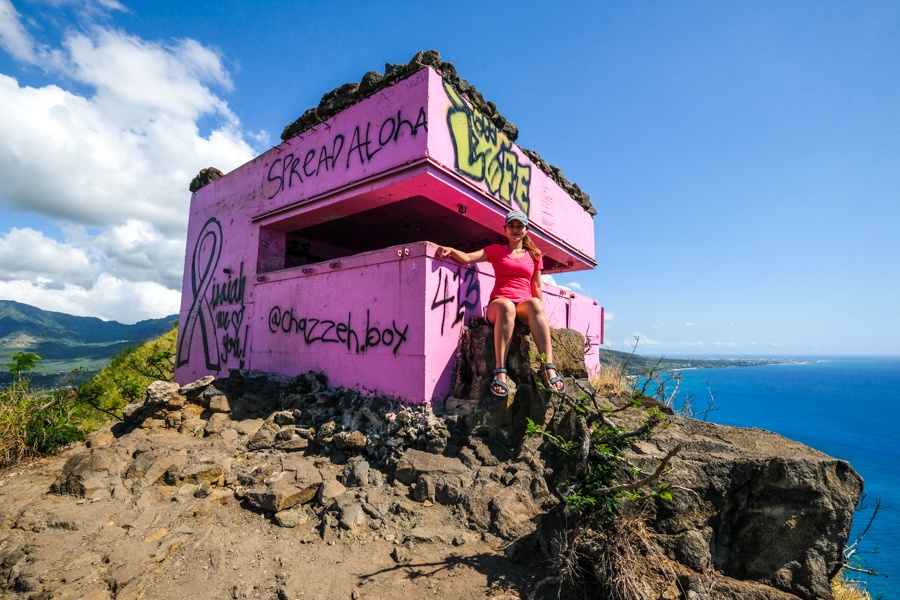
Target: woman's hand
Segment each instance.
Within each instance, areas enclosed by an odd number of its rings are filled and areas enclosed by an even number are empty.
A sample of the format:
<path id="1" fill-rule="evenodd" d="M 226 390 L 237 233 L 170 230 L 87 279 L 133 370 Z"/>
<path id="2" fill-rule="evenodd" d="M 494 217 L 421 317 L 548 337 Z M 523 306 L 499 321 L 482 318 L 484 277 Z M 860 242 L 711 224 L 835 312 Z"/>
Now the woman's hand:
<path id="1" fill-rule="evenodd" d="M 438 246 L 434 257 L 440 259 L 449 257 L 456 262 L 462 264 L 468 264 L 487 261 L 487 257 L 483 249 L 468 253 L 462 252 L 450 247 Z"/>

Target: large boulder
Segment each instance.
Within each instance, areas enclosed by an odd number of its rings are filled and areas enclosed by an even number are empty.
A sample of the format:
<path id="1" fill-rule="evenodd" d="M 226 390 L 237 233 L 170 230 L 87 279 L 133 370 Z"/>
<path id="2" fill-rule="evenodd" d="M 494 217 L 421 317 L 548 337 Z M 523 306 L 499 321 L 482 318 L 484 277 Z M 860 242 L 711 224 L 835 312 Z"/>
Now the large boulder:
<path id="1" fill-rule="evenodd" d="M 421 474 L 432 475 L 444 475 L 449 474 L 458 475 L 467 474 L 468 470 L 458 458 L 452 458 L 408 448 L 399 461 L 394 474 L 396 479 L 406 484 L 413 484 Z"/>
<path id="2" fill-rule="evenodd" d="M 768 431 L 723 426 L 673 415 L 671 410 L 648 398 L 632 407 L 628 397 L 597 399 L 617 409 L 613 420 L 625 429 L 637 429 L 647 420 L 647 409 L 657 410 L 662 423 L 651 436 L 636 437 L 627 454 L 628 460 L 651 474 L 665 455 L 678 444 L 682 445 L 664 478 L 672 489 L 672 500 L 657 498 L 644 519 L 655 543 L 677 567 L 679 588 L 690 598 L 774 599 L 779 598 L 831 598 L 830 581 L 841 568 L 844 548 L 864 482 L 848 463 Z M 547 427 L 551 433 L 572 440 L 580 436 L 570 404 L 546 388 L 535 346 L 526 327 L 516 326 L 506 364 L 512 384 L 510 397 L 499 402 L 489 391 L 494 362 L 492 327 L 479 319 L 464 331 L 452 397 L 446 409 L 467 427 L 466 433 L 520 443 L 528 419 Z M 510 488 L 480 476 L 466 493 L 462 504 L 473 524 L 508 539 L 527 533 L 539 519 L 533 503 L 541 494 L 523 494 L 521 484 Z M 574 400 L 591 390 L 585 378 L 583 338 L 572 330 L 551 330 L 555 362 L 566 381 L 565 393 Z M 708 595 L 710 572 L 719 580 L 715 595 Z"/>
<path id="3" fill-rule="evenodd" d="M 260 509 L 277 513 L 297 505 L 306 503 L 314 499 L 323 483 L 323 478 L 320 471 L 309 461 L 294 455 L 285 455 L 280 458 L 280 470 L 271 474 L 248 490 L 244 494 L 250 504 Z"/>
<path id="4" fill-rule="evenodd" d="M 692 419 L 670 418 L 667 426 L 647 441 L 636 444 L 631 458 L 649 467 L 678 442 L 683 444 L 667 477 L 672 483 L 672 501 L 657 500 L 650 523 L 657 540 L 669 556 L 698 572 L 710 566 L 730 578 L 760 582 L 803 598 L 831 598 L 829 582 L 842 567 L 843 549 L 864 483 L 848 463 L 768 431 L 724 426 Z"/>
<path id="5" fill-rule="evenodd" d="M 97 496 L 107 496 L 112 489 L 121 481 L 121 477 L 128 467 L 130 458 L 128 449 L 118 449 L 97 448 L 84 451 L 74 455 L 68 460 L 50 488 L 51 493 L 61 495 L 70 495 L 86 498 L 91 498 Z"/>
<path id="6" fill-rule="evenodd" d="M 460 357 L 453 383 L 453 397 L 476 399 L 491 393 L 489 387 L 492 380 L 495 362 L 493 339 L 493 326 L 484 319 L 475 318 L 462 334 Z M 545 379 L 541 367 L 540 354 L 526 325 L 516 324 L 506 362 L 509 377 L 518 387 L 544 385 Z M 584 336 L 578 332 L 570 329 L 551 329 L 551 343 L 553 348 L 554 362 L 563 377 L 586 378 L 587 372 L 584 357 Z"/>

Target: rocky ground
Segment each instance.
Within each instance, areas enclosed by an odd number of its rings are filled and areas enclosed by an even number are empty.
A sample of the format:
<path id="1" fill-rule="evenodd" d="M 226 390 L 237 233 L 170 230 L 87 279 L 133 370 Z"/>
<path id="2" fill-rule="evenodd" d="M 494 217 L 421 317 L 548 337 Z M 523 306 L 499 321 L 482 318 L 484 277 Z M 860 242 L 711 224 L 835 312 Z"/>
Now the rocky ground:
<path id="1" fill-rule="evenodd" d="M 543 512 L 537 499 L 553 504 L 545 483 L 529 466 L 509 460 L 511 451 L 498 442 L 476 440 L 450 458 L 411 447 L 447 446 L 450 434 L 428 409 L 406 408 L 387 414 L 381 400 L 327 388 L 312 374 L 293 395 L 279 382 L 252 376 L 214 383 L 211 377 L 189 389 L 159 381 L 149 389 L 147 403 L 128 407 L 126 421 L 93 434 L 88 442 L 58 455 L 8 470 L 0 475 L 0 588 L 10 598 L 472 598 L 520 598 L 542 577 L 539 553 L 527 540 L 512 547 L 510 542 L 535 530 L 534 520 Z M 268 392 L 290 409 L 275 410 L 263 396 Z M 363 419 L 370 427 L 344 426 L 344 420 Z"/>
<path id="2" fill-rule="evenodd" d="M 399 600 L 429 598 L 516 598 L 534 582 L 537 570 L 529 557 L 510 558 L 504 554 L 505 542 L 495 536 L 471 530 L 447 505 L 412 500 L 404 484 L 385 485 L 363 492 L 351 492 L 351 497 L 366 496 L 357 527 L 325 510 L 325 502 L 318 499 L 278 515 L 252 508 L 227 488 L 217 488 L 208 495 L 197 494 L 203 483 L 153 484 L 135 496 L 124 490 L 108 497 L 81 498 L 48 493 L 67 460 L 85 450 L 77 446 L 61 455 L 6 471 L 0 475 L 0 549 L 5 598 L 319 598 L 392 598 Z M 157 436 L 156 440 L 181 453 L 225 452 L 223 444 L 197 444 L 195 439 L 178 433 Z M 301 458 L 334 485 L 343 469 L 327 460 Z M 94 437 L 93 448 L 114 442 L 102 434 Z"/>
<path id="3" fill-rule="evenodd" d="M 81 598 L 395 598 L 589 598 L 604 597 L 709 600 L 786 600 L 832 598 L 828 583 L 838 570 L 863 481 L 848 464 L 769 432 L 720 426 L 677 416 L 649 398 L 634 404 L 626 397 L 592 395 L 585 377 L 581 337 L 568 330 L 554 330 L 555 361 L 566 380 L 565 395 L 550 394 L 540 382 L 541 369 L 528 336 L 515 335 L 507 365 L 513 382 L 508 400 L 490 395 L 491 333 L 487 327 L 471 327 L 464 337 L 452 397 L 439 407 L 402 406 L 393 399 L 328 387 L 323 375 L 311 373 L 292 379 L 238 370 L 223 379 L 206 378 L 183 387 L 162 380 L 151 385 L 143 402 L 126 407 L 123 420 L 61 454 L 0 472 L 0 597 L 20 599 Z M 593 422 L 612 424 L 614 437 L 633 434 L 621 469 L 643 479 L 672 457 L 664 476 L 672 495 L 627 503 L 636 510 L 593 529 L 563 511 L 559 491 L 550 491 L 561 472 L 560 454 L 540 436 L 525 435 L 529 420 L 545 425 L 559 439 L 576 439 L 588 406 L 594 406 Z M 560 589 L 560 566 L 578 565 L 587 582 Z M 650 413 L 658 425 L 652 435 L 642 435 Z M 558 563 L 561 547 L 576 560 Z"/>

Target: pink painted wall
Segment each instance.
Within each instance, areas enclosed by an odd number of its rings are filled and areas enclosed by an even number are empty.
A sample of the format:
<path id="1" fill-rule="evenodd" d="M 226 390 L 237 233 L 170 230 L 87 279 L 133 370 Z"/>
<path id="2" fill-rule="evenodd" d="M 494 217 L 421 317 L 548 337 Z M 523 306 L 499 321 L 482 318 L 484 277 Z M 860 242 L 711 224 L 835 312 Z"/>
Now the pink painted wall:
<path id="1" fill-rule="evenodd" d="M 424 235 L 476 238 L 498 236 L 508 207 L 528 208 L 538 245 L 565 268 L 589 268 L 594 262 L 591 218 L 503 137 L 493 148 L 482 144 L 461 163 L 463 137 L 479 116 L 444 87 L 437 72 L 427 69 L 353 106 L 319 126 L 276 147 L 195 193 L 191 202 L 175 380 L 183 384 L 208 374 L 225 374 L 229 368 L 249 368 L 295 375 L 311 369 L 325 372 L 333 384 L 368 389 L 418 403 L 447 395 L 460 333 L 467 320 L 480 315 L 494 281 L 488 264 L 465 267 L 433 259 L 435 244 L 409 238 L 409 210 L 427 223 Z M 553 327 L 571 327 L 596 335 L 602 326 L 602 309 L 591 299 L 545 285 L 545 299 Z M 306 248 L 308 263 L 285 269 L 287 246 L 309 232 L 316 232 L 315 251 L 332 257 L 314 260 Z M 376 241 L 376 249 L 356 252 L 361 236 Z M 494 172 L 502 165 L 507 175 Z"/>
<path id="2" fill-rule="evenodd" d="M 275 147 L 197 192 L 198 197 L 215 197 L 218 201 L 237 200 L 249 215 L 255 216 L 318 199 L 324 194 L 332 194 L 343 187 L 389 171 L 425 155 L 428 135 L 428 70 L 423 70 L 366 100 L 350 107 L 325 122 Z"/>
<path id="3" fill-rule="evenodd" d="M 463 325 L 473 317 L 483 315 L 488 295 L 494 284 L 490 264 L 462 266 L 450 261 L 433 259 L 437 245 L 423 242 L 361 254 L 313 267 L 287 269 L 266 276 L 264 281 L 248 284 L 238 269 L 231 273 L 236 276 L 213 284 L 216 293 L 208 295 L 211 316 L 195 318 L 189 360 L 177 368 L 176 380 L 183 384 L 207 374 L 243 367 L 295 375 L 311 370 L 324 371 L 333 384 L 393 395 L 413 403 L 445 398 L 450 389 L 450 378 Z M 545 285 L 545 300 L 552 327 L 580 328 L 591 308 L 594 323 L 600 318 L 599 307 L 590 304 L 575 310 L 578 299 L 552 285 Z M 182 312 L 183 332 L 193 320 Z M 582 315 L 582 322 L 573 320 L 571 315 Z"/>
<path id="4" fill-rule="evenodd" d="M 457 174 L 503 206 L 502 214 L 511 209 L 521 210 L 528 214 L 531 228 L 539 233 L 538 239 L 551 243 L 563 243 L 593 259 L 594 255 L 593 219 L 561 188 L 545 173 L 535 166 L 516 144 L 512 142 L 487 119 L 477 111 L 436 73 L 429 70 L 429 112 L 435 125 L 429 130 L 428 153 L 436 161 L 451 168 Z M 436 126 L 439 119 L 444 126 Z M 498 229 L 504 223 L 500 219 Z"/>

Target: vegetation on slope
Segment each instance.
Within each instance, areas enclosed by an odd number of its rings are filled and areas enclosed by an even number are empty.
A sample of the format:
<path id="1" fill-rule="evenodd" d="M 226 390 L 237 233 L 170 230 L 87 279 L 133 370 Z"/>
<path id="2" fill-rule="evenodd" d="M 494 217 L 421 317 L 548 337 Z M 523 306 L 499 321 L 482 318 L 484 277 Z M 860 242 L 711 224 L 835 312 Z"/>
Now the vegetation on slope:
<path id="1" fill-rule="evenodd" d="M 870 600 L 871 596 L 867 591 L 862 583 L 849 579 L 843 570 L 832 582 L 832 592 L 834 596 L 834 600 Z"/>
<path id="2" fill-rule="evenodd" d="M 105 422 L 112 418 L 119 419 L 123 408 L 128 404 L 142 400 L 147 387 L 155 380 L 171 381 L 173 377 L 175 348 L 177 340 L 177 327 L 162 336 L 138 346 L 129 348 L 115 356 L 109 364 L 80 387 L 77 394 L 79 401 L 106 415 Z"/>
<path id="3" fill-rule="evenodd" d="M 164 335 L 141 345 L 126 348 L 113 358 L 110 364 L 76 389 L 72 384 L 82 373 L 75 371 L 52 390 L 33 388 L 31 382 L 32 374 L 42 359 L 38 354 L 31 352 L 10 352 L 7 368 L 13 382 L 0 388 L 0 468 L 34 456 L 53 452 L 68 444 L 82 439 L 89 433 L 111 421 L 120 419 L 122 410 L 128 403 L 140 400 L 149 384 L 156 379 L 171 380 L 173 375 L 173 361 L 177 330 L 173 329 Z"/>
<path id="4" fill-rule="evenodd" d="M 606 348 L 602 351 L 601 360 L 605 362 L 612 362 L 620 366 L 630 376 L 639 375 L 650 369 L 670 371 L 686 369 L 707 368 L 720 368 L 740 366 L 758 366 L 774 364 L 807 362 L 802 359 L 745 357 L 739 358 L 703 357 L 678 357 L 668 358 L 664 356 L 639 355 L 634 353 L 617 351 Z M 635 340 L 636 347 L 639 340 Z"/>
<path id="5" fill-rule="evenodd" d="M 54 451 L 64 445 L 83 438 L 84 432 L 78 428 L 73 417 L 75 392 L 70 388 L 64 387 L 51 392 L 31 389 L 29 377 L 31 368 L 41 359 L 37 354 L 22 353 L 11 357 L 10 370 L 16 377 L 11 384 L 0 390 L 0 467 L 10 465 L 35 455 Z"/>

